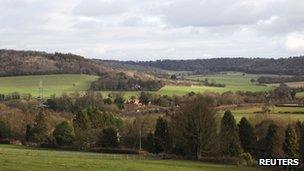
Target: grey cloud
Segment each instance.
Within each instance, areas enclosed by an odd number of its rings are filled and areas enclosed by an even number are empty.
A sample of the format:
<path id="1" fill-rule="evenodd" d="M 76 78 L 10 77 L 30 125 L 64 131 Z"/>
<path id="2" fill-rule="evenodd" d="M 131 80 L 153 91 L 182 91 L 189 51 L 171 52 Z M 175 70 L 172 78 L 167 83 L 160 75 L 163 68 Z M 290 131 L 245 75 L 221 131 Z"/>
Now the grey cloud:
<path id="1" fill-rule="evenodd" d="M 178 0 L 173 2 L 162 7 L 161 13 L 165 21 L 177 26 L 217 26 L 226 25 L 251 24 L 255 24 L 258 20 L 269 17 L 270 14 L 264 12 L 264 7 L 256 4 L 256 1 L 249 0 L 245 1 L 241 0 L 218 0 L 214 1 L 198 0 Z"/>
<path id="2" fill-rule="evenodd" d="M 123 13 L 127 11 L 127 9 L 124 2 L 123 1 L 119 1 L 99 0 L 91 0 L 89 1 L 83 0 L 74 8 L 73 13 L 77 15 L 91 17 L 95 17 L 111 15 L 118 15 Z"/>
<path id="3" fill-rule="evenodd" d="M 304 1 L 298 0 L 173 0 L 166 1 L 160 0 L 92 0 L 88 1 L 80 0 L 54 0 L 50 1 L 40 0 L 0 0 L 0 48 L 7 48 L 41 50 L 52 52 L 56 51 L 76 53 L 88 57 L 127 60 L 153 60 L 163 58 L 171 58 L 178 59 L 228 56 L 238 56 L 251 57 L 255 56 L 266 57 L 280 57 L 298 55 L 303 53 L 304 45 Z"/>

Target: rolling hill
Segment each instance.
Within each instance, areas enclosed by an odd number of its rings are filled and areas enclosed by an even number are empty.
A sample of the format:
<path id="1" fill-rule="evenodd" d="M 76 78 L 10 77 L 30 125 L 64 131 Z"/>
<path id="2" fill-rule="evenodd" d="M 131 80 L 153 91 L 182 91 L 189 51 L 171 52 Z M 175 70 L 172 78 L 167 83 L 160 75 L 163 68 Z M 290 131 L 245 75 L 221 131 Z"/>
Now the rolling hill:
<path id="1" fill-rule="evenodd" d="M 98 75 L 102 75 L 106 73 L 113 72 L 113 69 L 104 66 L 96 63 L 92 60 L 84 58 L 84 57 L 72 54 L 54 53 L 54 54 L 42 52 L 30 51 L 3 50 L 0 50 L 0 76 L 30 75 L 53 74 L 81 74 Z"/>
<path id="2" fill-rule="evenodd" d="M 166 70 L 179 71 L 192 71 L 193 73 L 202 74 L 218 72 L 230 71 L 250 73 L 255 74 L 275 74 L 300 75 L 304 75 L 304 55 L 299 57 L 279 58 L 278 59 L 268 58 L 217 58 L 205 59 L 183 60 L 168 60 L 146 61 L 140 61 L 136 62 L 132 61 L 120 62 L 121 63 L 132 65 L 138 65 Z"/>
<path id="3" fill-rule="evenodd" d="M 89 89 L 91 82 L 97 80 L 98 76 L 79 74 L 59 74 L 55 75 L 38 75 L 24 76 L 4 77 L 0 77 L 0 93 L 5 94 L 16 92 L 23 94 L 30 94 L 34 96 L 38 96 L 38 90 L 40 81 L 43 81 L 44 96 L 48 97 L 54 94 L 59 96 L 63 93 L 70 93 L 76 91 L 84 91 Z"/>

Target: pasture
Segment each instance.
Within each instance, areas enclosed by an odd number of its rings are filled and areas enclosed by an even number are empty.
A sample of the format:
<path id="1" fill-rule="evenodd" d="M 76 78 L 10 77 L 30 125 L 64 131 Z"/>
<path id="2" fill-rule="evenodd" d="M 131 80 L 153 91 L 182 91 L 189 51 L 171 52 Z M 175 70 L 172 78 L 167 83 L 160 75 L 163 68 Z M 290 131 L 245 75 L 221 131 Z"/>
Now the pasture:
<path id="1" fill-rule="evenodd" d="M 41 79 L 43 81 L 44 93 L 45 96 L 49 96 L 55 94 L 59 96 L 63 93 L 69 93 L 77 91 L 85 91 L 89 89 L 90 83 L 98 79 L 98 76 L 87 75 L 73 74 L 64 74 L 60 75 L 44 75 L 24 76 L 4 77 L 0 77 L 0 92 L 5 94 L 14 92 L 18 92 L 22 94 L 29 93 L 35 96 L 39 95 L 38 94 L 39 83 Z M 238 91 L 265 92 L 273 89 L 276 85 L 271 85 L 267 86 L 257 85 L 251 82 L 252 79 L 257 79 L 260 75 L 237 73 L 231 72 L 223 73 L 207 75 L 195 75 L 187 76 L 186 79 L 194 81 L 201 81 L 206 79 L 210 82 L 222 83 L 226 85 L 226 87 L 193 86 L 166 86 L 162 88 L 158 91 L 153 93 L 172 96 L 173 95 L 184 95 L 191 92 L 199 93 L 210 92 L 223 93 L 229 91 L 235 92 Z M 123 91 L 124 96 L 128 98 L 132 96 L 136 96 L 140 93 L 137 91 Z M 107 96 L 112 91 L 101 91 L 103 96 Z M 304 97 L 304 92 L 302 93 L 298 93 L 296 97 Z M 292 83 L 291 86 L 302 85 L 303 83 Z"/>
<path id="2" fill-rule="evenodd" d="M 296 96 L 299 98 L 304 98 L 304 92 L 299 92 L 301 93 L 297 93 Z"/>
<path id="3" fill-rule="evenodd" d="M 229 165 L 214 164 L 208 163 L 179 160 L 163 160 L 143 158 L 139 156 L 112 154 L 107 154 L 83 152 L 62 151 L 35 149 L 30 149 L 23 146 L 7 145 L 0 145 L 0 170 L 39 171 L 37 170 L 52 171 L 65 170 L 76 171 L 80 171 L 84 170 L 89 171 L 98 171 L 102 170 L 113 171 L 152 171 L 156 170 L 161 171 L 202 171 L 200 170 L 209 171 L 254 171 L 259 169 L 253 168 Z"/>
<path id="4" fill-rule="evenodd" d="M 261 75 L 247 74 L 240 73 L 234 72 L 226 72 L 228 73 L 224 73 L 205 75 L 196 75 L 188 76 L 187 79 L 195 81 L 203 81 L 207 79 L 209 83 L 210 82 L 214 82 L 224 84 L 227 86 L 222 88 L 221 87 L 207 87 L 207 91 L 210 88 L 211 91 L 215 91 L 221 93 L 228 91 L 236 92 L 237 91 L 242 91 L 261 92 L 268 91 L 274 88 L 261 85 L 257 85 L 251 82 L 252 79 L 256 80 Z"/>
<path id="5" fill-rule="evenodd" d="M 245 117 L 250 120 L 255 121 L 259 121 L 267 119 L 270 119 L 289 123 L 299 121 L 297 120 L 304 121 L 304 107 L 277 107 L 273 106 L 268 108 L 271 110 L 268 114 L 262 113 L 262 106 L 253 106 L 251 107 L 239 107 L 234 109 L 230 109 L 238 123 L 242 117 Z M 220 110 L 217 112 L 221 119 L 225 111 L 226 110 Z"/>
<path id="6" fill-rule="evenodd" d="M 304 82 L 288 82 L 284 84 L 288 85 L 290 87 L 295 88 L 299 88 L 304 87 Z M 278 83 L 274 83 L 276 84 L 267 84 L 267 86 L 278 87 L 279 87 L 280 84 Z"/>
<path id="7" fill-rule="evenodd" d="M 87 75 L 73 74 L 63 74 L 61 75 L 42 75 L 24 76 L 4 77 L 0 77 L 0 93 L 6 94 L 14 92 L 18 92 L 22 94 L 29 93 L 33 95 L 33 96 L 37 96 L 40 82 L 40 79 L 43 83 L 44 96 L 49 96 L 54 94 L 56 95 L 60 95 L 63 93 L 67 93 L 77 91 L 83 91 L 89 89 L 90 83 L 99 78 L 96 76 Z"/>

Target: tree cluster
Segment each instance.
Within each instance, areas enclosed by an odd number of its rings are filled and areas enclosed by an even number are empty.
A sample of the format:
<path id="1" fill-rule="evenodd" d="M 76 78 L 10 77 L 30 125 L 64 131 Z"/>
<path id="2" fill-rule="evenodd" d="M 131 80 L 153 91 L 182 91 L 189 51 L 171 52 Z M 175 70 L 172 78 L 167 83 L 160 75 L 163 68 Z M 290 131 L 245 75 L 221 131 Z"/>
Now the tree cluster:
<path id="1" fill-rule="evenodd" d="M 166 70 L 181 71 L 191 71 L 197 74 L 204 74 L 217 72 L 232 71 L 249 73 L 260 74 L 266 74 L 299 75 L 303 75 L 304 73 L 303 67 L 304 63 L 304 59 L 303 55 L 298 57 L 282 58 L 277 59 L 261 58 L 218 58 L 206 59 L 184 60 L 166 60 L 146 61 L 142 61 L 136 62 L 132 61 L 120 62 L 134 65 L 138 65 L 158 68 Z"/>
<path id="2" fill-rule="evenodd" d="M 101 76 L 98 80 L 91 83 L 91 85 L 90 89 L 92 90 L 99 91 L 103 90 L 116 91 L 156 91 L 163 87 L 164 83 L 162 81 L 149 79 L 148 80 L 140 78 L 136 78 L 130 77 L 125 74 L 121 72 L 120 73 L 114 74 L 107 74 L 103 76 Z"/>

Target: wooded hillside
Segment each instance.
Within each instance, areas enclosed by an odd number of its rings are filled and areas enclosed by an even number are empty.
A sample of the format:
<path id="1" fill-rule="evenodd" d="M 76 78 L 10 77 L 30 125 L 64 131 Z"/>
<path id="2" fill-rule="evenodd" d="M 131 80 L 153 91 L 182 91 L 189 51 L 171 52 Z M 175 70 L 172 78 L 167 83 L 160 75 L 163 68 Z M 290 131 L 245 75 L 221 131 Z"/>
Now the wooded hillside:
<path id="1" fill-rule="evenodd" d="M 124 62 L 124 63 L 136 65 L 146 66 L 158 68 L 166 70 L 181 71 L 193 71 L 194 73 L 201 74 L 213 72 L 232 71 L 251 73 L 258 74 L 281 74 L 300 75 L 304 75 L 304 55 L 299 57 L 279 58 L 280 59 L 264 58 L 218 58 L 206 59 L 184 60 L 164 60 L 136 62 L 132 61 Z"/>
<path id="2" fill-rule="evenodd" d="M 112 71 L 112 69 L 96 63 L 89 59 L 85 59 L 84 57 L 72 54 L 55 53 L 53 54 L 43 52 L 29 51 L 2 50 L 0 50 L 0 76 L 30 75 L 47 74 L 83 74 L 102 75 L 105 73 Z"/>

